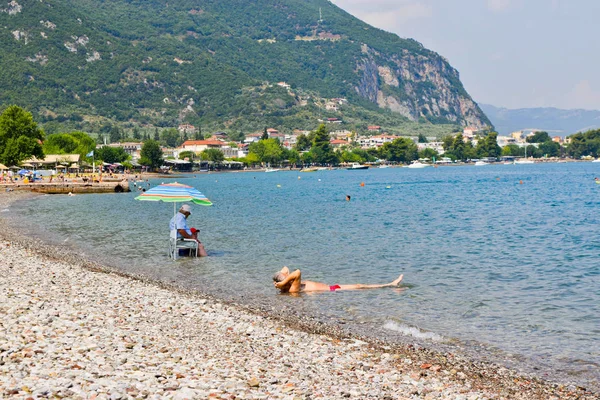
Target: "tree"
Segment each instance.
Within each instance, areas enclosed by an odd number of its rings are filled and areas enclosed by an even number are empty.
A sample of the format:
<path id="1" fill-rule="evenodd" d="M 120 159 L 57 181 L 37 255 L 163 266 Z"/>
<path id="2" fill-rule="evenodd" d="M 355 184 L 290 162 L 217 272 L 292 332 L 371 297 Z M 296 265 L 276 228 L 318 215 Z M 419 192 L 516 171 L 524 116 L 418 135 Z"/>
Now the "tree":
<path id="1" fill-rule="evenodd" d="M 527 137 L 526 140 L 527 143 L 541 143 L 551 141 L 551 139 L 548 133 L 544 131 L 539 131 L 532 135 Z"/>
<path id="2" fill-rule="evenodd" d="M 329 134 L 325 125 L 321 124 L 315 132 L 314 130 L 314 138 L 312 142 L 311 153 L 313 153 L 314 162 L 321 164 L 334 164 L 338 162 L 336 154 L 333 151 L 331 147 L 330 138 Z"/>
<path id="3" fill-rule="evenodd" d="M 502 148 L 502 153 L 501 151 L 502 156 L 521 156 L 523 155 L 523 151 L 518 145 L 514 144 L 508 144 Z"/>
<path id="4" fill-rule="evenodd" d="M 121 134 L 119 129 L 118 126 L 113 126 L 110 131 L 109 138 L 110 142 L 112 143 L 116 143 L 120 142 L 121 138 Z"/>
<path id="5" fill-rule="evenodd" d="M 418 143 L 428 143 L 428 141 L 424 134 L 423 133 L 419 133 L 418 138 Z"/>
<path id="6" fill-rule="evenodd" d="M 451 151 L 453 143 L 454 143 L 454 137 L 450 135 L 449 135 L 442 137 L 442 146 L 445 151 L 446 152 L 447 152 Z"/>
<path id="7" fill-rule="evenodd" d="M 138 140 L 142 139 L 141 138 L 141 135 L 139 129 L 136 127 L 134 127 L 133 130 L 133 139 Z"/>
<path id="8" fill-rule="evenodd" d="M 439 159 L 439 155 L 437 151 L 431 148 L 426 148 L 418 152 L 418 157 L 421 158 L 427 158 L 431 160 L 435 159 Z"/>
<path id="9" fill-rule="evenodd" d="M 70 154 L 74 152 L 78 145 L 78 142 L 75 138 L 68 134 L 62 133 L 55 134 L 49 135 L 43 144 L 43 149 L 46 154 Z"/>
<path id="10" fill-rule="evenodd" d="M 160 139 L 160 137 L 158 129 L 159 128 L 155 128 L 154 136 L 154 140 L 158 142 Z"/>
<path id="11" fill-rule="evenodd" d="M 260 162 L 270 163 L 276 163 L 280 162 L 283 158 L 283 149 L 280 143 L 277 139 L 268 139 L 264 140 L 260 140 L 249 145 L 249 153 L 255 154 Z"/>
<path id="12" fill-rule="evenodd" d="M 291 149 L 286 152 L 285 156 L 289 162 L 290 164 L 297 165 L 299 162 L 300 164 L 301 159 L 300 155 L 297 150 L 293 149 Z"/>
<path id="13" fill-rule="evenodd" d="M 188 159 L 193 161 L 195 156 L 195 153 L 192 151 L 184 151 L 179 154 L 179 159 L 183 159 L 188 158 Z"/>
<path id="14" fill-rule="evenodd" d="M 261 140 L 265 140 L 269 139 L 269 135 L 268 134 L 267 129 L 265 126 L 263 133 L 261 137 Z"/>
<path id="15" fill-rule="evenodd" d="M 0 162 L 9 166 L 18 164 L 22 161 L 33 156 L 40 158 L 44 158 L 44 154 L 41 142 L 44 138 L 44 132 L 38 127 L 31 114 L 20 107 L 13 105 L 7 108 L 0 116 Z"/>
<path id="16" fill-rule="evenodd" d="M 490 132 L 488 135 L 480 140 L 477 145 L 477 153 L 479 157 L 489 157 L 496 158 L 501 155 L 501 149 L 497 143 L 497 132 Z"/>
<path id="17" fill-rule="evenodd" d="M 228 134 L 228 139 L 232 141 L 238 142 L 242 143 L 245 139 L 245 135 L 243 132 L 239 131 L 233 131 Z"/>
<path id="18" fill-rule="evenodd" d="M 129 159 L 129 154 L 121 147 L 115 147 L 106 146 L 96 149 L 95 158 L 103 161 L 109 163 L 121 163 Z"/>
<path id="19" fill-rule="evenodd" d="M 43 149 L 45 154 L 78 154 L 83 158 L 91 151 L 95 149 L 96 143 L 87 133 L 76 131 L 76 132 L 52 134 L 47 137 L 43 144 Z"/>
<path id="20" fill-rule="evenodd" d="M 387 142 L 382 145 L 379 152 L 381 158 L 389 161 L 402 162 L 407 163 L 416 159 L 418 150 L 417 145 L 411 140 L 407 138 L 398 138 L 391 142 Z"/>
<path id="21" fill-rule="evenodd" d="M 303 134 L 299 134 L 296 140 L 295 149 L 300 152 L 308 150 L 311 146 L 311 142 L 307 136 Z"/>
<path id="22" fill-rule="evenodd" d="M 162 132 L 162 142 L 168 147 L 176 147 L 182 143 L 180 139 L 180 135 L 176 128 L 172 128 L 166 130 Z"/>
<path id="23" fill-rule="evenodd" d="M 160 145 L 157 141 L 153 140 L 147 140 L 143 145 L 140 154 L 140 164 L 148 167 L 153 170 L 161 166 L 163 162 L 163 154 Z"/>
<path id="24" fill-rule="evenodd" d="M 552 157 L 556 157 L 560 156 L 560 144 L 552 141 L 547 141 L 542 143 L 541 143 L 538 148 L 543 156 Z"/>
<path id="25" fill-rule="evenodd" d="M 212 161 L 217 163 L 223 161 L 224 159 L 224 155 L 222 151 L 218 149 L 213 148 L 209 148 L 201 152 L 201 156 L 203 160 L 205 160 Z"/>

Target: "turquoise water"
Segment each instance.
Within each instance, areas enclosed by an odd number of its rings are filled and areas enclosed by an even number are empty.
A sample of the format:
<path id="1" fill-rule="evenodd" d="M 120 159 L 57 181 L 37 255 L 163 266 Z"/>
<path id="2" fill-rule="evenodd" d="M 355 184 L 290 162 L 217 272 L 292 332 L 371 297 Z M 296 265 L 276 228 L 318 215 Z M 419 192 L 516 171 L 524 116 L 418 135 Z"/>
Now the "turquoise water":
<path id="1" fill-rule="evenodd" d="M 199 227 L 210 258 L 172 261 L 167 258 L 168 223 L 173 214 L 173 204 L 134 201 L 137 192 L 114 195 L 46 196 L 14 206 L 18 219 L 31 234 L 71 247 L 87 256 L 130 271 L 241 301 L 257 301 L 274 306 L 283 304 L 336 321 L 370 326 L 383 332 L 412 336 L 425 342 L 459 344 L 534 365 L 542 371 L 559 371 L 586 385 L 600 380 L 600 187 L 593 178 L 600 175 L 600 164 L 587 163 L 561 164 L 509 165 L 415 169 L 399 168 L 346 171 L 207 174 L 173 179 L 150 180 L 152 185 L 174 180 L 195 186 L 214 202 L 214 207 L 194 206 L 189 225 Z M 301 269 L 304 278 L 329 283 L 385 283 L 405 274 L 403 288 L 329 293 L 296 297 L 276 295 L 270 276 L 283 265 Z M 345 194 L 353 196 L 350 202 L 345 201 Z"/>

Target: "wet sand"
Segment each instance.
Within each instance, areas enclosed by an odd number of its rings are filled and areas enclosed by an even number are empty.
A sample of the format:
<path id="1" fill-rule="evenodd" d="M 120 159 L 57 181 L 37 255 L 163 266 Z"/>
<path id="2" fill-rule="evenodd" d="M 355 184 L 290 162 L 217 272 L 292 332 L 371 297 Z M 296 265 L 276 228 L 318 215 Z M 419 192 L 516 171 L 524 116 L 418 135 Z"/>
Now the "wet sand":
<path id="1" fill-rule="evenodd" d="M 11 228 L 0 212 L 0 314 L 0 397 L 37 398 L 58 396 L 72 398 L 157 398 L 336 399 L 340 398 L 407 399 L 597 399 L 598 395 L 572 385 L 548 383 L 495 365 L 469 360 L 464 355 L 439 352 L 413 344 L 393 345 L 354 336 L 316 320 L 238 305 L 175 286 L 147 281 L 144 277 L 130 276 L 82 258 L 78 254 L 24 237 Z M 10 202 L 35 195 L 23 192 L 0 193 L 0 210 L 10 209 Z"/>

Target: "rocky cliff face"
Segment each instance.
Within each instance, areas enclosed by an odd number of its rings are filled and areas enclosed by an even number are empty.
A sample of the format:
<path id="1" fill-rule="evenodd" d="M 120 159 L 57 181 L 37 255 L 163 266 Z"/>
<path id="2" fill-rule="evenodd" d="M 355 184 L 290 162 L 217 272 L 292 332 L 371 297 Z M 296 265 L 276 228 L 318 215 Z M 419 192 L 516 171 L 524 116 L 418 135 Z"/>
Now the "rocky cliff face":
<path id="1" fill-rule="evenodd" d="M 342 116 L 348 128 L 359 128 L 375 123 L 398 128 L 409 121 L 481 126 L 492 125 L 463 88 L 457 72 L 439 55 L 424 48 L 418 42 L 376 29 L 353 17 L 326 0 L 228 0 L 199 2 L 195 0 L 147 0 L 140 2 L 125 0 L 103 0 L 100 9 L 94 0 L 0 0 L 0 104 L 22 104 L 56 125 L 68 120 L 77 129 L 102 129 L 99 120 L 166 126 L 184 122 L 212 124 L 220 129 L 238 124 L 238 131 L 282 123 L 282 117 L 287 118 L 289 127 L 294 128 L 305 121 L 316 124 L 325 110 L 332 117 L 342 117 L 338 109 L 313 109 L 311 104 L 326 103 L 325 99 L 346 98 Z M 264 82 L 287 82 L 318 102 L 286 101 L 288 94 L 265 89 Z M 363 98 L 394 113 L 380 112 L 370 107 L 365 111 Z M 325 17 L 316 23 L 314 18 L 322 10 Z"/>
<path id="2" fill-rule="evenodd" d="M 360 75 L 360 82 L 355 88 L 358 94 L 381 107 L 399 113 L 412 121 L 425 120 L 433 122 L 441 122 L 445 121 L 482 128 L 491 124 L 485 115 L 460 84 L 459 73 L 440 56 L 434 53 L 427 55 L 415 54 L 404 50 L 401 54 L 391 55 L 382 54 L 363 44 L 362 49 L 363 57 L 357 61 L 356 70 Z"/>

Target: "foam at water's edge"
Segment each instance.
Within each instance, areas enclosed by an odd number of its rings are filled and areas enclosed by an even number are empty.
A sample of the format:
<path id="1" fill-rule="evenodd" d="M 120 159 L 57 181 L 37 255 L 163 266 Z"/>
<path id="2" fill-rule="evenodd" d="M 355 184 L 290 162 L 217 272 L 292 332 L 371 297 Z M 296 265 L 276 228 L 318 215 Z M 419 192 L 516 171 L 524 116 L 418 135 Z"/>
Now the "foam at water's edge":
<path id="1" fill-rule="evenodd" d="M 414 337 L 420 339 L 430 340 L 436 342 L 440 342 L 444 340 L 443 336 L 432 332 L 425 332 L 415 327 L 411 327 L 407 325 L 397 323 L 393 321 L 387 321 L 383 326 L 384 330 L 385 329 L 396 331 L 408 336 Z"/>

